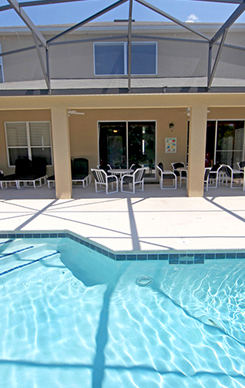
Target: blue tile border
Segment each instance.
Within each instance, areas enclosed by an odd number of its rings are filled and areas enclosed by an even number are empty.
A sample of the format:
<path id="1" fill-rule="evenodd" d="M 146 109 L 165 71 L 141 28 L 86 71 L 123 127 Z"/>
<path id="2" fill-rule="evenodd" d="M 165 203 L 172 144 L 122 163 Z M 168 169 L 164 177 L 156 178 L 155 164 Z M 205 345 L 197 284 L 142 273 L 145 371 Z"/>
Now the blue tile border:
<path id="1" fill-rule="evenodd" d="M 92 242 L 69 231 L 55 232 L 28 232 L 27 233 L 13 232 L 0 233 L 0 239 L 7 239 L 7 241 L 0 243 L 1 246 L 6 243 L 12 242 L 15 238 L 31 239 L 68 238 L 111 259 L 117 261 L 154 261 L 152 260 L 166 261 L 171 265 L 192 265 L 205 264 L 205 261 L 213 260 L 234 259 L 245 259 L 245 250 L 218 251 L 187 251 L 189 252 L 181 251 L 178 252 L 174 251 L 156 251 L 144 252 L 146 251 L 138 252 L 118 252 L 108 249 L 101 245 Z"/>

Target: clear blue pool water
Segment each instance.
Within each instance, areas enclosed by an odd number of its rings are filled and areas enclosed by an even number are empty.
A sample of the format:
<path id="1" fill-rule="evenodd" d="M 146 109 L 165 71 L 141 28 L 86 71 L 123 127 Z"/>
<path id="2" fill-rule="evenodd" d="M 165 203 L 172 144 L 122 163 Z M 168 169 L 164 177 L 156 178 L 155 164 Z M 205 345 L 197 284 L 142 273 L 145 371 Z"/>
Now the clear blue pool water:
<path id="1" fill-rule="evenodd" d="M 71 241 L 60 240 L 58 248 L 61 253 L 5 274 L 0 277 L 0 387 L 23 388 L 78 388 L 160 388 L 214 388 L 219 387 L 238 388 L 245 387 L 245 260 L 211 260 L 204 264 L 194 265 L 171 265 L 163 261 L 133 262 L 116 262 Z M 142 287 L 136 283 L 141 276 L 149 276 L 154 282 Z"/>

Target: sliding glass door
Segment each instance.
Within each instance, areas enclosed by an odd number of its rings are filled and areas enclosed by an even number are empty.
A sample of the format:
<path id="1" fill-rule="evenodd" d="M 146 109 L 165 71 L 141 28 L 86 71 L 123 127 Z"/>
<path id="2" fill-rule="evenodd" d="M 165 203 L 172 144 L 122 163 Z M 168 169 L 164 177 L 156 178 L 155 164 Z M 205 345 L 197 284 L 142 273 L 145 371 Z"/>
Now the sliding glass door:
<path id="1" fill-rule="evenodd" d="M 243 161 L 244 136 L 244 121 L 219 121 L 217 128 L 217 134 L 216 157 L 216 163 L 224 164 L 228 164 L 234 168 L 237 168 L 237 162 Z"/>
<path id="2" fill-rule="evenodd" d="M 234 168 L 237 168 L 237 162 L 244 160 L 244 121 L 217 121 L 208 121 L 207 124 L 206 151 L 206 166 L 211 166 L 215 163 L 223 164 L 227 164 Z"/>
<path id="3" fill-rule="evenodd" d="M 107 122 L 99 123 L 99 157 L 100 163 L 107 163 L 116 168 L 128 168 L 134 163 L 138 163 L 146 168 L 146 178 L 155 178 L 155 153 L 156 143 L 155 122 L 135 122 Z"/>

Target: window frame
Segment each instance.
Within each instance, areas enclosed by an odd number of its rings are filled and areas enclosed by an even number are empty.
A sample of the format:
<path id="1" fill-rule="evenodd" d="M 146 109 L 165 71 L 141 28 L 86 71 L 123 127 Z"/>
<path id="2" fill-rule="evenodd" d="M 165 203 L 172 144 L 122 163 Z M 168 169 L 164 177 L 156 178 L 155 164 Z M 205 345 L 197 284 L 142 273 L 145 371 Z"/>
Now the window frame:
<path id="1" fill-rule="evenodd" d="M 128 74 L 128 42 L 125 42 L 117 41 L 115 42 L 94 42 L 93 45 L 93 58 L 94 72 L 94 76 L 99 77 L 99 76 L 104 77 L 108 76 L 113 77 L 127 76 Z M 96 74 L 96 56 L 95 49 L 96 51 L 96 46 L 103 46 L 116 45 L 114 44 L 123 45 L 124 48 L 123 51 L 124 58 L 123 56 L 123 66 L 124 70 L 122 74 Z M 133 47 L 133 45 L 138 45 L 155 46 L 155 72 L 153 73 L 148 73 L 144 74 L 140 73 L 139 74 L 135 73 L 131 73 L 132 76 L 156 76 L 158 71 L 158 42 L 156 41 L 135 41 L 131 43 Z"/>
<path id="2" fill-rule="evenodd" d="M 7 159 L 8 167 L 14 167 L 15 165 L 10 164 L 10 158 L 9 149 L 13 148 L 16 149 L 27 149 L 28 158 L 32 161 L 32 149 L 39 148 L 40 148 L 40 146 L 35 146 L 31 145 L 30 128 L 30 124 L 37 123 L 43 123 L 41 124 L 47 123 L 49 128 L 50 140 L 50 144 L 49 146 L 43 145 L 41 147 L 43 148 L 49 148 L 50 150 L 51 164 L 46 166 L 48 167 L 52 167 L 53 166 L 52 145 L 51 128 L 50 121 L 44 120 L 46 121 L 8 121 L 4 122 L 5 132 L 5 138 L 7 155 Z M 27 145 L 25 146 L 9 146 L 8 143 L 8 138 L 7 134 L 8 130 L 7 125 L 10 124 L 22 124 L 24 123 L 25 124 Z"/>

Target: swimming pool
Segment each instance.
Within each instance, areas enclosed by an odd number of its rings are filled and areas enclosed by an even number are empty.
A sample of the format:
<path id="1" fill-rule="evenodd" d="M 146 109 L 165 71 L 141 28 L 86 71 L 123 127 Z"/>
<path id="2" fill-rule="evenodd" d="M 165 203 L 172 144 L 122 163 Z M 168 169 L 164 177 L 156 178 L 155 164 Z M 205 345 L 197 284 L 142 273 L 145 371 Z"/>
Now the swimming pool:
<path id="1" fill-rule="evenodd" d="M 163 260 L 115 261 L 87 247 L 61 237 L 55 247 L 61 254 L 47 254 L 45 258 L 24 266 L 21 254 L 19 269 L 3 271 L 0 263 L 0 344 L 0 387 L 27 388 L 61 387 L 106 388 L 124 387 L 154 388 L 245 387 L 245 368 L 244 364 L 245 350 L 245 287 L 244 283 L 245 261 L 236 259 L 205 260 L 205 264 L 191 265 L 175 265 Z M 143 276 L 152 280 L 149 285 Z M 49 242 L 49 249 L 54 247 Z"/>

